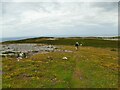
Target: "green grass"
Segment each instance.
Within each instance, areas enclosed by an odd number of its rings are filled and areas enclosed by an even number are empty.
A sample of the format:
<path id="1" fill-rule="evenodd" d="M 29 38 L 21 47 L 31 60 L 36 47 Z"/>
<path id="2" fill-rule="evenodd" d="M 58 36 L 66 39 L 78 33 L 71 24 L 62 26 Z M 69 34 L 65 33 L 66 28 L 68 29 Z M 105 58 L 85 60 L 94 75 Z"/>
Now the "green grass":
<path id="1" fill-rule="evenodd" d="M 74 51 L 72 53 L 64 52 L 53 52 L 41 54 L 37 54 L 26 59 L 20 60 L 19 62 L 14 58 L 4 58 L 2 59 L 3 67 L 3 88 L 117 88 L 118 86 L 118 67 L 119 69 L 118 63 L 118 59 L 117 55 L 118 55 L 117 51 L 111 51 L 111 48 L 105 48 L 85 47 L 81 47 L 79 51 L 75 51 L 75 48 L 72 46 L 66 46 L 62 45 L 64 46 L 58 46 L 63 50 L 70 50 Z M 62 60 L 62 56 L 63 58 L 65 56 L 69 59 L 67 60 Z"/>
<path id="2" fill-rule="evenodd" d="M 42 54 L 34 56 L 28 59 L 22 60 L 19 63 L 18 61 L 14 59 L 13 60 L 5 59 L 4 57 L 3 62 L 3 72 L 5 72 L 5 74 L 3 76 L 3 87 L 13 87 L 18 88 L 22 87 L 25 88 L 29 87 L 30 88 L 41 87 L 45 88 L 45 87 L 49 88 L 62 87 L 69 87 L 69 83 L 68 83 L 71 77 L 73 70 L 72 64 L 74 63 L 72 58 L 69 61 L 62 60 L 63 55 L 64 56 L 68 56 L 68 54 L 66 53 L 60 53 L 62 54 L 56 53 L 51 53 L 47 54 Z M 56 57 L 52 59 L 54 60 L 47 59 L 48 56 Z M 26 74 L 26 76 L 23 75 Z M 69 57 L 71 58 L 73 57 Z M 35 72 L 36 71 L 38 72 Z"/>

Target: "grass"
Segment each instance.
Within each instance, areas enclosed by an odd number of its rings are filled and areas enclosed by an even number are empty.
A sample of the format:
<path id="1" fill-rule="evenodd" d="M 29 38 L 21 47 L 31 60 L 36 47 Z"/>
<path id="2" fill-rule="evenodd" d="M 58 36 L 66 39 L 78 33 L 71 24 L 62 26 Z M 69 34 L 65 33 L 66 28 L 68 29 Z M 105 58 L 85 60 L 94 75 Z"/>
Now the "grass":
<path id="1" fill-rule="evenodd" d="M 81 57 L 79 59 L 76 58 L 76 62 L 77 62 L 75 70 L 75 74 L 73 78 L 73 83 L 74 81 L 73 87 L 91 88 L 105 88 L 107 87 L 112 88 L 117 86 L 118 77 L 117 68 L 118 68 L 117 59 L 116 57 L 111 57 L 110 52 L 106 50 L 98 49 L 91 48 L 87 48 L 86 50 L 85 48 L 83 53 L 81 50 L 81 56 L 77 56 L 77 57 Z M 103 54 L 101 55 L 97 53 L 98 52 Z M 116 59 L 117 60 L 112 60 L 112 58 Z M 83 58 L 84 59 L 80 59 L 82 56 Z M 110 53 L 105 53 L 105 52 L 109 52 Z M 112 53 L 111 53 L 112 55 L 114 54 Z M 116 81 L 116 86 L 115 84 Z M 100 51 L 98 50 L 102 50 Z M 90 53 L 91 51 L 91 55 Z"/>
<path id="2" fill-rule="evenodd" d="M 73 67 L 70 67 L 68 66 L 71 66 L 72 58 L 70 61 L 66 61 L 62 60 L 62 58 L 65 54 L 66 57 L 68 55 L 64 53 L 62 53 L 59 55 L 59 53 L 50 53 L 48 54 L 42 54 L 31 57 L 28 59 L 22 60 L 19 62 L 18 62 L 14 59 L 10 60 L 6 59 L 3 59 L 3 71 L 6 73 L 3 76 L 3 87 L 14 87 L 18 88 L 22 87 L 25 88 L 30 87 L 28 88 L 41 87 L 59 87 L 67 87 L 70 85 L 66 83 L 70 80 L 71 75 L 72 71 L 71 71 Z M 49 56 L 55 57 L 53 60 L 48 59 L 48 55 Z M 65 69 L 63 68 L 67 67 L 69 68 Z M 55 56 L 59 56 L 58 57 L 57 57 Z M 9 66 L 7 65 L 10 64 Z M 67 82 L 64 82 L 65 81 Z"/>
<path id="3" fill-rule="evenodd" d="M 39 54 L 32 56 L 27 59 L 23 59 L 18 62 L 15 58 L 4 58 L 2 59 L 3 67 L 3 88 L 118 88 L 118 67 L 119 69 L 118 63 L 118 59 L 117 54 L 118 56 L 117 50 L 113 51 L 111 49 L 113 48 L 106 48 L 86 47 L 81 47 L 79 51 L 75 51 L 75 48 L 72 46 L 69 46 L 63 45 L 58 47 L 63 50 L 70 50 L 74 52 L 54 52 Z M 68 60 L 64 60 L 62 59 L 64 56 L 68 58 Z"/>

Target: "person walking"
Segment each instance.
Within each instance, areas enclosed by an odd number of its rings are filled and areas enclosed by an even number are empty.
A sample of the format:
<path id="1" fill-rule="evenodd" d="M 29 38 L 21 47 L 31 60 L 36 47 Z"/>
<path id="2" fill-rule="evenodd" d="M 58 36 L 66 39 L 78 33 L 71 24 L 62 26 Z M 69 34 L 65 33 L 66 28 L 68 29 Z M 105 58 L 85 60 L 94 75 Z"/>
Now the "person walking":
<path id="1" fill-rule="evenodd" d="M 77 41 L 75 45 L 76 51 L 78 51 L 79 47 L 79 43 Z"/>

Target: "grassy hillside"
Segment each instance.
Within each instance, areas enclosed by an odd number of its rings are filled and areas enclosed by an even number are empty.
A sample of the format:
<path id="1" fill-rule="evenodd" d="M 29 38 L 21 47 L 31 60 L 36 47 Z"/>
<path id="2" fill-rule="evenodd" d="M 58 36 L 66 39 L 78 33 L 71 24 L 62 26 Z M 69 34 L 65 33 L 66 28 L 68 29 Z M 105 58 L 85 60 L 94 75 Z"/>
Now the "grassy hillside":
<path id="1" fill-rule="evenodd" d="M 2 67 L 3 71 L 2 73 L 3 77 L 2 80 L 2 84 L 3 88 L 118 88 L 118 68 L 120 68 L 118 64 L 118 48 L 117 50 L 118 45 L 118 41 L 103 40 L 99 38 L 100 39 L 94 38 L 96 39 L 68 38 L 61 38 L 54 40 L 49 40 L 49 38 L 32 38 L 30 39 L 21 40 L 15 41 L 11 41 L 3 42 L 4 44 L 19 43 L 33 43 L 50 44 L 58 46 L 60 50 L 63 50 L 63 51 L 59 51 L 39 54 L 37 54 L 26 59 L 23 59 L 19 61 L 18 62 L 16 58 L 5 57 L 7 58 L 2 58 Z M 83 44 L 79 51 L 76 51 L 74 46 L 75 42 L 78 42 Z M 63 56 L 69 58 L 66 60 L 62 60 Z M 70 50 L 73 52 L 64 52 L 64 51 L 65 50 Z"/>
<path id="2" fill-rule="evenodd" d="M 76 41 L 77 42 L 81 43 L 84 45 L 82 46 L 86 46 L 101 47 L 106 47 L 117 48 L 118 46 L 118 41 L 112 41 L 108 40 L 96 39 L 98 38 L 94 39 L 89 39 L 75 38 L 61 38 L 54 40 L 47 40 L 50 38 L 30 38 L 32 39 L 28 39 L 13 41 L 7 41 L 2 43 L 40 43 L 45 44 L 60 45 L 74 45 Z"/>
<path id="3" fill-rule="evenodd" d="M 62 52 L 64 51 L 58 52 L 53 52 L 49 53 L 37 54 L 26 59 L 23 59 L 19 61 L 16 60 L 18 59 L 12 58 L 3 58 L 2 62 L 3 64 L 3 88 L 117 88 L 118 86 L 118 67 L 119 69 L 118 63 L 118 59 L 117 55 L 118 55 L 117 51 L 111 51 L 111 48 L 105 48 L 85 47 L 81 47 L 79 51 L 75 51 L 75 48 L 72 46 L 59 46 L 61 50 L 70 50 L 74 52 Z M 61 59 L 64 57 L 66 57 L 69 59 L 65 60 Z"/>

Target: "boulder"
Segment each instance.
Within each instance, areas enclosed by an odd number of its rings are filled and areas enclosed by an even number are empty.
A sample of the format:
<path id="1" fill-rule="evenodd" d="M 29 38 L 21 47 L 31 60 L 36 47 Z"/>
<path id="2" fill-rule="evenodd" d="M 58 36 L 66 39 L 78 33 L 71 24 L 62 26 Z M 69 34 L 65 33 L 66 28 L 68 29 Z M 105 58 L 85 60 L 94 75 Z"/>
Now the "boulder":
<path id="1" fill-rule="evenodd" d="M 65 60 L 69 59 L 66 57 L 61 58 L 64 60 Z"/>

